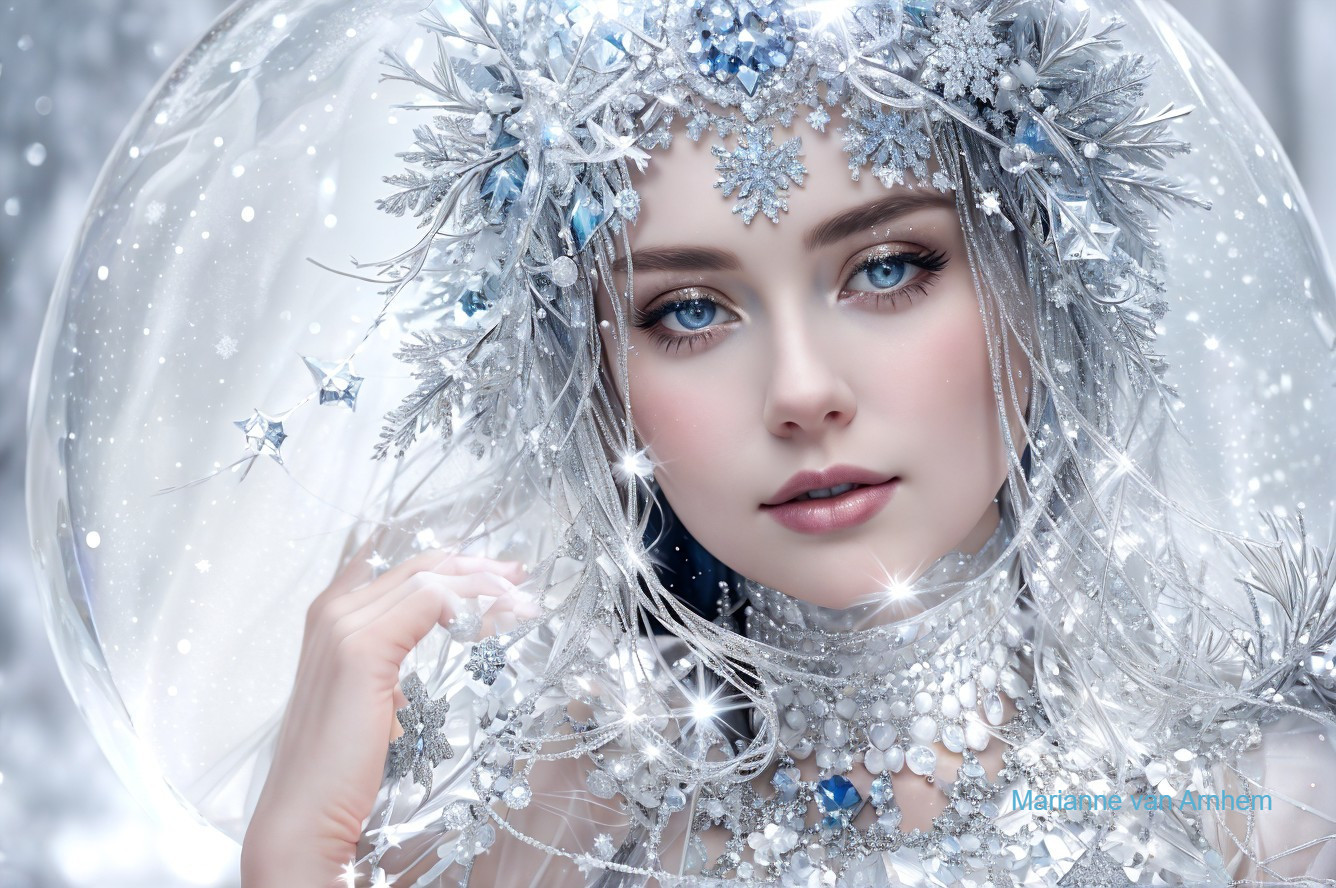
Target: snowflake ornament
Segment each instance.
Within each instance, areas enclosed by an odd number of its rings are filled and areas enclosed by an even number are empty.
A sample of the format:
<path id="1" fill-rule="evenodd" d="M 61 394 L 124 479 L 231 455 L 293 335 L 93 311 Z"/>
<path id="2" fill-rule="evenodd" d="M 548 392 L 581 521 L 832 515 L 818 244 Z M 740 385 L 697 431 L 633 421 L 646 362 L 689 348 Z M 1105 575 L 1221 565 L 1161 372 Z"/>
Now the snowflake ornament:
<path id="1" fill-rule="evenodd" d="M 931 39 L 934 48 L 928 57 L 922 79 L 924 86 L 939 88 L 946 100 L 963 99 L 971 96 L 981 102 L 992 103 L 995 97 L 997 80 L 1010 53 L 994 34 L 992 24 L 985 13 L 976 12 L 967 19 L 947 10 L 938 17 Z"/>
<path id="2" fill-rule="evenodd" d="M 850 155 L 849 166 L 852 178 L 858 181 L 862 167 L 869 165 L 872 173 L 887 186 L 904 183 L 906 171 L 912 172 L 919 181 L 928 181 L 928 161 L 932 154 L 932 142 L 918 114 L 909 115 L 895 110 L 884 110 L 868 100 L 852 103 L 847 113 L 849 125 L 841 130 L 844 150 Z"/>
<path id="3" fill-rule="evenodd" d="M 500 672 L 506 665 L 506 636 L 490 637 L 474 645 L 465 667 L 477 681 L 490 686 L 495 682 Z"/>
<path id="4" fill-rule="evenodd" d="M 429 697 L 421 680 L 415 673 L 411 673 L 400 683 L 408 705 L 396 711 L 396 716 L 404 731 L 403 735 L 390 744 L 390 769 L 395 776 L 401 778 L 411 773 L 415 783 L 423 786 L 426 794 L 430 794 L 433 780 L 433 768 L 442 761 L 454 757 L 454 752 L 449 742 L 441 733 L 450 706 L 445 700 L 434 701 Z"/>
<path id="5" fill-rule="evenodd" d="M 715 184 L 727 198 L 737 191 L 737 198 L 731 211 L 740 215 L 748 225 L 759 211 L 776 224 L 779 212 L 788 210 L 786 194 L 791 183 L 802 186 L 807 169 L 800 160 L 801 138 L 795 137 L 777 148 L 773 146 L 773 129 L 762 126 L 747 126 L 738 137 L 738 146 L 731 152 L 717 146 L 711 146 L 711 152 L 719 161 L 715 168 L 722 176 Z"/>

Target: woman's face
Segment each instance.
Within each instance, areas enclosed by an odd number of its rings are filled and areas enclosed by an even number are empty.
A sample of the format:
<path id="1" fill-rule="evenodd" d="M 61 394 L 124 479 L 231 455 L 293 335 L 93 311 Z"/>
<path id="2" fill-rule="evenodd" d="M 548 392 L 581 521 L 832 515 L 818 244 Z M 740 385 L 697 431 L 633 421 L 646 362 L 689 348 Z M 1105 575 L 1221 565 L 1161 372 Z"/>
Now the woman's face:
<path id="1" fill-rule="evenodd" d="M 636 431 L 649 451 L 662 492 L 689 532 L 719 560 L 749 578 L 813 603 L 840 608 L 889 595 L 955 547 L 976 552 L 1000 521 L 995 498 L 1006 477 L 1006 462 L 983 326 L 953 196 L 925 187 L 887 187 L 871 176 L 851 180 L 835 119 L 823 135 L 801 123 L 776 133 L 776 145 L 799 134 L 809 177 L 788 192 L 789 212 L 775 225 L 760 214 L 746 226 L 721 195 L 709 142 L 678 135 L 635 182 L 642 200 L 640 217 L 630 231 L 636 299 L 627 345 L 631 405 Z M 606 355 L 616 355 L 616 324 L 601 324 Z M 600 319 L 613 318 L 609 293 L 599 293 Z M 792 499 L 816 487 L 836 496 Z"/>

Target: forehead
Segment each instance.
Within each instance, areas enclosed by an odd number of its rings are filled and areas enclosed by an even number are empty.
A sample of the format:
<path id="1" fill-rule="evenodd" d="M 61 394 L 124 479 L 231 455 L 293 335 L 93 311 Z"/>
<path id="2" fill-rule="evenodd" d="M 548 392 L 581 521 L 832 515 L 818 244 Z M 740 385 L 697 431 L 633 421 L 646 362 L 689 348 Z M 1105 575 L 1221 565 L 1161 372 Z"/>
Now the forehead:
<path id="1" fill-rule="evenodd" d="M 787 212 L 780 210 L 777 224 L 758 212 L 748 224 L 733 209 L 741 193 L 736 187 L 727 197 L 717 184 L 722 178 L 721 159 L 710 147 L 719 143 L 708 135 L 693 141 L 680 124 L 675 130 L 671 148 L 652 150 L 646 170 L 632 172 L 632 182 L 641 199 L 640 215 L 628 233 L 634 251 L 692 243 L 730 249 L 794 249 L 810 242 L 813 229 L 824 221 L 856 208 L 899 196 L 914 202 L 948 204 L 954 199 L 906 174 L 908 183 L 889 187 L 866 171 L 855 181 L 851 175 L 849 154 L 842 148 L 841 131 L 845 120 L 837 115 L 819 132 L 798 115 L 790 128 L 775 126 L 772 144 L 766 150 L 775 151 L 795 140 L 800 141 L 799 158 L 806 169 L 802 185 L 782 180 L 789 185 L 777 193 L 788 203 Z M 730 153 L 738 146 L 737 136 L 730 136 L 722 152 Z"/>

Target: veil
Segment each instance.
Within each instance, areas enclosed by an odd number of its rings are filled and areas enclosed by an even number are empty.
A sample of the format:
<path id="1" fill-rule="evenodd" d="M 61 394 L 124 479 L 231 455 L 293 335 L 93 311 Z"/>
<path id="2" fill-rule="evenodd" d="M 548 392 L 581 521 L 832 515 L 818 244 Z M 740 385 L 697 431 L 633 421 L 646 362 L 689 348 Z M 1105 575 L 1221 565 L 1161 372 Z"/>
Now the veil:
<path id="1" fill-rule="evenodd" d="M 718 83 L 673 83 L 638 42 L 694 5 L 286 0 L 242 0 L 163 78 L 109 158 L 48 312 L 31 394 L 27 504 L 49 631 L 67 684 L 125 782 L 158 804 L 183 804 L 239 840 L 263 782 L 296 662 L 306 606 L 355 553 L 376 568 L 434 546 L 527 562 L 545 612 L 492 651 L 506 666 L 490 685 L 469 677 L 458 643 L 437 631 L 404 664 L 452 704 L 447 739 L 476 753 L 440 764 L 428 796 L 388 777 L 368 828 L 367 855 L 382 863 L 388 848 L 464 869 L 506 829 L 550 853 L 631 877 L 656 871 L 651 855 L 523 833 L 524 784 L 527 764 L 601 751 L 575 785 L 550 790 L 544 818 L 627 800 L 628 820 L 657 842 L 685 787 L 749 780 L 774 758 L 775 681 L 813 665 L 697 612 L 665 587 L 644 537 L 659 508 L 628 410 L 607 369 L 592 306 L 597 280 L 609 281 L 639 207 L 629 172 L 673 138 L 760 138 L 739 119 L 704 119 L 693 95 L 719 100 Z M 1243 754 L 1267 723 L 1309 739 L 1336 726 L 1332 550 L 1336 489 L 1325 443 L 1336 439 L 1336 294 L 1331 267 L 1293 170 L 1262 116 L 1224 64 L 1176 13 L 1159 0 L 972 0 L 946 6 L 986 12 L 1075 60 L 1047 99 L 1059 112 L 1030 118 L 997 100 L 977 119 L 958 111 L 973 87 L 940 71 L 912 84 L 889 63 L 837 84 L 885 107 L 924 114 L 932 153 L 954 188 L 987 329 L 1000 419 L 1019 406 L 1025 443 L 1011 452 L 1005 501 L 1016 532 L 998 559 L 1017 558 L 1042 617 L 1034 643 L 1035 691 L 1053 713 L 1058 745 L 1108 763 L 1116 777 L 1177 787 L 1264 778 Z M 738 747 L 692 723 L 706 675 L 745 696 L 756 730 Z M 933 3 L 848 4 L 857 26 L 907 36 L 927 27 Z M 763 88 L 821 113 L 837 82 L 803 83 L 791 64 Z M 1050 83 L 1032 68 L 1005 73 L 1020 104 Z M 1052 169 L 1082 164 L 1099 181 L 1067 194 Z M 740 214 L 770 214 L 776 193 L 738 194 Z M 544 59 L 544 76 L 510 70 L 522 47 Z M 1106 42 L 1121 54 L 1109 70 L 1080 66 Z M 1011 381 L 1021 361 L 1037 374 L 1027 402 Z M 920 586 L 921 601 L 949 606 L 960 590 Z M 666 28 L 663 51 L 695 53 Z M 948 98 L 923 111 L 923 85 Z M 649 744 L 665 753 L 654 763 L 632 754 Z M 611 322 L 626 333 L 625 293 Z M 651 621 L 667 631 L 661 644 L 641 630 Z M 1248 830 L 1239 853 L 1262 858 Z"/>

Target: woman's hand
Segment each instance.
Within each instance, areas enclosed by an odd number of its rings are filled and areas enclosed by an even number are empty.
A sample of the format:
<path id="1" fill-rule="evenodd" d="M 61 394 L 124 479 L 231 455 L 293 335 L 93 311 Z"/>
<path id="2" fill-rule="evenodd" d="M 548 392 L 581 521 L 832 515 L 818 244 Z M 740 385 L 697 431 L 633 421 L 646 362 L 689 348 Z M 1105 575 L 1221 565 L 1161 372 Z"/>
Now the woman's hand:
<path id="1" fill-rule="evenodd" d="M 243 844 L 242 878 L 245 888 L 331 886 L 353 854 L 382 781 L 388 745 L 401 732 L 394 711 L 407 703 L 398 687 L 399 668 L 408 652 L 436 625 L 447 625 L 456 614 L 482 614 L 484 635 L 498 630 L 497 623 L 539 615 L 533 600 L 514 586 L 526 577 L 519 563 L 425 552 L 366 584 L 366 565 L 359 556 L 315 599 L 308 611 L 294 687 L 279 734 L 275 756 Z"/>

